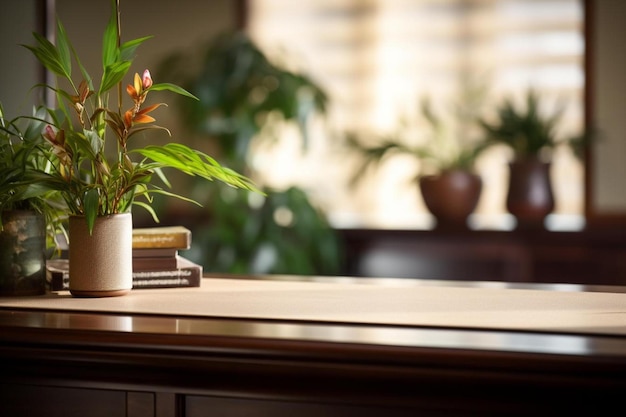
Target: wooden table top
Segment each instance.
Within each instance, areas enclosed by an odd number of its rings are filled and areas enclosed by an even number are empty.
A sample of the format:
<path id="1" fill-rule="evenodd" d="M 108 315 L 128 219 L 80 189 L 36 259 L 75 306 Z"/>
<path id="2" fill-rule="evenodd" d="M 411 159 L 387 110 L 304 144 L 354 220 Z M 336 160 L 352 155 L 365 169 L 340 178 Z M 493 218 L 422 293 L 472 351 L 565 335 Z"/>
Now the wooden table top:
<path id="1" fill-rule="evenodd" d="M 397 279 L 363 279 L 343 277 L 297 277 L 283 276 L 239 277 L 216 275 L 205 277 L 200 288 L 148 289 L 134 290 L 128 296 L 96 299 L 74 298 L 63 292 L 36 297 L 0 298 L 0 327 L 17 329 L 57 329 L 102 332 L 121 332 L 228 337 L 237 337 L 393 346 L 401 346 L 573 354 L 626 355 L 626 293 L 623 287 L 584 287 L 573 285 L 534 285 L 479 282 L 458 282 Z"/>

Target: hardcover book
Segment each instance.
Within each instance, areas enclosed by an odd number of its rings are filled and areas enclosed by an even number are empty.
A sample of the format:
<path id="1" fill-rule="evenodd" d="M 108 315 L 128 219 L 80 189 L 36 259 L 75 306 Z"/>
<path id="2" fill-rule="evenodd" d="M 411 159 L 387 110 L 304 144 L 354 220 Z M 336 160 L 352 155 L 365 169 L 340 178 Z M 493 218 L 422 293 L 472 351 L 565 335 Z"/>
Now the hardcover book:
<path id="1" fill-rule="evenodd" d="M 146 270 L 133 268 L 133 289 L 150 288 L 196 287 L 200 287 L 203 270 L 201 266 L 183 257 L 179 257 L 177 261 L 177 267 L 173 268 L 151 269 Z M 46 261 L 46 278 L 50 291 L 60 291 L 69 290 L 69 261 L 66 259 L 54 259 Z"/>
<path id="2" fill-rule="evenodd" d="M 139 248 L 132 250 L 132 254 L 133 258 L 162 258 L 164 257 L 169 258 L 178 256 L 178 249 L 174 248 Z"/>
<path id="3" fill-rule="evenodd" d="M 180 268 L 182 257 L 178 255 L 171 257 L 137 257 L 133 256 L 132 262 L 134 271 L 154 270 L 158 270 L 167 269 L 167 270 Z"/>
<path id="4" fill-rule="evenodd" d="M 182 249 L 180 250 L 190 249 L 191 243 L 191 231 L 183 226 L 167 226 L 163 227 L 139 228 L 133 229 L 133 241 L 132 245 L 133 249 L 146 249 L 159 248 Z"/>

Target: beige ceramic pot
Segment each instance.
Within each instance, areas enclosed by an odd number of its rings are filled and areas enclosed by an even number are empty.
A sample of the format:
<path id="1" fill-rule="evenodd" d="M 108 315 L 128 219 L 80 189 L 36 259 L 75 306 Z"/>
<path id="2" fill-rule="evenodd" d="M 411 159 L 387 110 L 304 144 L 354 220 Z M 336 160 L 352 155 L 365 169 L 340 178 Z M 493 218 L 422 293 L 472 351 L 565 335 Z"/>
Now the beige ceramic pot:
<path id="1" fill-rule="evenodd" d="M 132 214 L 124 213 L 99 217 L 97 218 L 91 236 L 89 233 L 86 220 L 83 216 L 71 216 L 69 222 L 69 260 L 70 266 L 69 287 L 70 291 L 74 296 L 85 297 L 102 297 L 117 296 L 127 294 L 132 288 Z"/>

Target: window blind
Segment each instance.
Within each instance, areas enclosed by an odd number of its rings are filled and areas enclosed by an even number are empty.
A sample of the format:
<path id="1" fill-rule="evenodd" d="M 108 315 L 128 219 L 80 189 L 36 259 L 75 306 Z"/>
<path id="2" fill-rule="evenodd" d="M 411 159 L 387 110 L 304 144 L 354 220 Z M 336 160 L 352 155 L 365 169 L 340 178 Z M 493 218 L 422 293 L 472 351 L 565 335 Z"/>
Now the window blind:
<path id="1" fill-rule="evenodd" d="M 428 227 L 429 218 L 418 194 L 416 185 L 407 181 L 416 169 L 414 161 L 400 159 L 380 170 L 357 189 L 349 189 L 346 179 L 352 166 L 323 153 L 334 152 L 331 142 L 342 132 L 355 130 L 382 133 L 392 131 L 402 119 L 416 117 L 420 98 L 427 96 L 443 109 L 459 97 L 463 79 L 473 78 L 484 84 L 488 91 L 484 104 L 486 108 L 493 107 L 506 95 L 522 96 L 530 86 L 539 91 L 546 103 L 546 111 L 553 109 L 557 102 L 567 103 L 560 132 L 567 135 L 582 128 L 583 118 L 584 55 L 583 10 L 580 0 L 299 0 L 250 0 L 248 30 L 252 38 L 278 63 L 309 74 L 329 93 L 331 103 L 323 132 L 316 136 L 320 142 L 309 157 L 315 160 L 310 165 L 325 167 L 314 171 L 308 176 L 301 172 L 306 163 L 296 163 L 297 173 L 279 172 L 274 178 L 291 178 L 309 188 L 326 210 L 337 226 L 348 225 L 394 227 Z M 504 204 L 506 189 L 506 150 L 493 149 L 478 164 L 485 183 L 483 195 L 477 211 L 478 227 L 491 227 L 506 218 Z M 583 211 L 583 176 L 581 163 L 567 150 L 555 154 L 553 174 L 557 204 L 556 213 L 565 216 L 581 216 Z"/>

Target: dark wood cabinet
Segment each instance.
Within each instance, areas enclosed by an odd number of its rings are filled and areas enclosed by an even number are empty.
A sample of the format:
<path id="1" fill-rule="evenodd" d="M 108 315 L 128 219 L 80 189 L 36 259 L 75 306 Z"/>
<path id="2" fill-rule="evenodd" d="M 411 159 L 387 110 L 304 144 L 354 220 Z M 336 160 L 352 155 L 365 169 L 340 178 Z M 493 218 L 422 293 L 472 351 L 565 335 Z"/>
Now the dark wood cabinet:
<path id="1" fill-rule="evenodd" d="M 570 232 L 532 231 L 472 231 L 468 230 L 450 231 L 345 229 L 337 231 L 346 250 L 344 275 L 368 277 L 395 277 L 427 279 L 551 283 L 567 283 L 589 285 L 626 285 L 626 230 L 622 228 Z"/>
<path id="2" fill-rule="evenodd" d="M 78 416 L 101 417 L 126 417 L 127 394 L 122 391 L 73 388 L 13 383 L 9 384 L 0 384 L 0 405 L 1 415 L 15 417 L 31 417 L 35 416 L 56 417 Z"/>
<path id="3" fill-rule="evenodd" d="M 621 304 L 626 292 L 585 294 L 573 288 L 584 300 L 571 307 L 581 307 L 579 330 L 567 326 L 551 330 L 542 325 L 541 316 L 552 317 L 551 312 L 538 309 L 526 329 L 463 326 L 453 315 L 448 325 L 433 326 L 374 322 L 364 317 L 354 320 L 326 315 L 334 307 L 351 303 L 351 292 L 361 288 L 376 294 L 388 286 L 383 282 L 346 284 L 338 277 L 244 277 L 234 280 L 207 280 L 200 289 L 139 290 L 119 299 L 80 300 L 63 293 L 28 299 L 0 299 L 0 416 L 41 417 L 291 417 L 336 416 L 341 417 L 611 415 L 604 412 L 621 407 L 626 386 L 626 335 Z M 319 320 L 259 315 L 245 317 L 218 312 L 190 315 L 189 310 L 163 306 L 160 313 L 143 310 L 141 306 L 153 305 L 155 297 L 180 305 L 215 301 L 224 296 L 242 304 L 270 302 L 264 307 L 271 310 L 282 303 L 286 294 L 299 294 L 302 299 L 317 298 Z M 530 297 L 560 292 L 542 287 L 537 294 L 532 285 L 521 284 L 512 289 L 498 290 L 497 294 Z M 612 325 L 589 315 L 588 305 L 611 299 Z M 416 281 L 415 287 L 399 286 L 401 292 L 411 291 L 418 302 L 426 286 Z M 468 281 L 465 288 L 477 296 L 494 291 Z M 454 288 L 447 282 L 441 284 L 444 295 Z"/>

